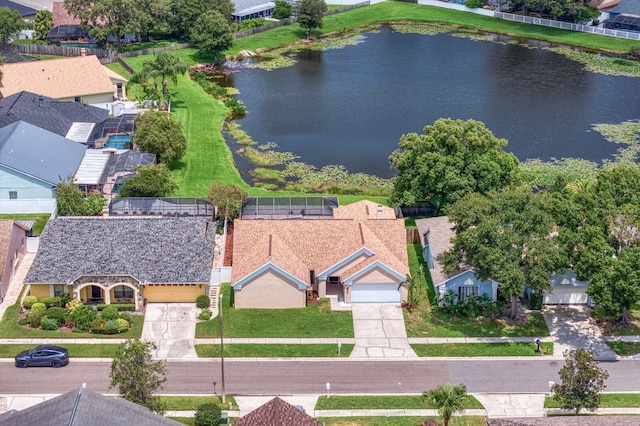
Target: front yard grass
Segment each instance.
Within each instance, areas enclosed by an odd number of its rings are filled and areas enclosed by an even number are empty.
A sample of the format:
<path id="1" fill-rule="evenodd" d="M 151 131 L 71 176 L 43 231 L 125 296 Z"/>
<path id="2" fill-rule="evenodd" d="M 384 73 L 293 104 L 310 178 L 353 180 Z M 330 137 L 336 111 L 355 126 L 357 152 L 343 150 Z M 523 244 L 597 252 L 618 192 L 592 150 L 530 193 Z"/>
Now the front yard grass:
<path id="1" fill-rule="evenodd" d="M 635 408 L 640 407 L 640 394 L 636 393 L 604 393 L 600 395 L 601 399 L 599 406 L 601 408 Z M 551 397 L 545 397 L 544 406 L 546 408 L 561 408 L 560 404 Z"/>
<path id="2" fill-rule="evenodd" d="M 72 363 L 74 358 L 113 358 L 119 345 L 115 344 L 59 344 L 69 350 L 69 354 Z M 38 345 L 35 344 L 0 344 L 0 358 L 14 358 L 20 351 L 31 349 Z"/>
<path id="3" fill-rule="evenodd" d="M 337 352 L 337 345 L 333 344 L 224 344 L 224 353 L 225 357 L 239 358 L 258 358 L 262 357 L 277 358 L 284 358 L 339 357 L 349 357 L 353 349 L 354 344 L 342 344 L 339 356 Z M 220 346 L 212 344 L 195 345 L 198 356 L 202 358 L 218 358 L 220 355 Z"/>
<path id="4" fill-rule="evenodd" d="M 320 299 L 317 304 L 309 304 L 306 308 L 294 309 L 234 309 L 231 305 L 231 288 L 229 284 L 222 285 L 223 303 L 224 337 L 263 338 L 269 337 L 294 338 L 335 337 L 349 338 L 354 336 L 352 316 L 350 311 L 331 311 L 330 301 L 326 299 Z M 205 338 L 220 337 L 219 321 L 217 317 L 211 320 L 200 322 L 196 325 L 196 338 Z"/>
<path id="5" fill-rule="evenodd" d="M 412 344 L 411 346 L 419 357 L 495 357 L 518 356 L 541 356 L 535 352 L 536 346 L 534 343 L 523 343 L 519 342 L 515 343 L 507 342 L 502 343 L 468 343 L 436 344 Z M 540 347 L 544 355 L 553 355 L 553 343 L 549 342 L 543 342 Z"/>
<path id="6" fill-rule="evenodd" d="M 345 410 L 368 409 L 438 409 L 434 406 L 423 399 L 421 395 L 381 395 L 375 396 L 371 395 L 357 396 L 343 396 L 337 395 L 328 397 L 324 396 L 320 396 L 316 403 L 315 410 Z M 474 396 L 468 395 L 464 405 L 464 409 L 483 409 L 484 407 Z"/>
<path id="7" fill-rule="evenodd" d="M 0 219 L 19 220 L 34 220 L 36 221 L 32 229 L 33 233 L 39 236 L 41 234 L 44 227 L 49 219 L 51 215 L 47 213 L 42 214 L 0 214 Z"/>
<path id="8" fill-rule="evenodd" d="M 144 315 L 132 315 L 132 327 L 127 331 L 123 333 L 111 335 L 101 334 L 96 334 L 85 332 L 71 332 L 51 331 L 27 328 L 18 324 L 18 314 L 20 305 L 17 301 L 15 304 L 7 308 L 0 324 L 0 337 L 5 338 L 14 338 L 18 339 L 27 338 L 49 338 L 72 339 L 86 338 L 115 339 L 121 339 L 140 338 L 144 322 Z"/>
<path id="9" fill-rule="evenodd" d="M 607 345 L 618 355 L 625 356 L 631 356 L 636 354 L 640 354 L 640 343 L 636 342 L 611 341 L 607 341 Z"/>
<path id="10" fill-rule="evenodd" d="M 640 335 L 640 303 L 636 304 L 630 309 L 629 314 L 632 320 L 632 323 L 624 327 L 619 323 L 618 318 L 613 318 L 606 315 L 602 309 L 591 309 L 592 316 L 596 321 L 603 335 L 608 336 Z"/>
<path id="11" fill-rule="evenodd" d="M 237 402 L 233 396 L 226 396 L 226 404 L 223 405 L 221 399 L 218 395 L 160 395 L 160 399 L 167 404 L 166 409 L 168 411 L 187 411 L 196 410 L 199 405 L 206 403 L 214 403 L 224 410 L 229 410 L 228 404 L 231 403 L 232 410 L 238 410 Z"/>
<path id="12" fill-rule="evenodd" d="M 444 425 L 443 417 L 402 417 L 390 416 L 388 417 L 320 417 L 316 420 L 323 422 L 325 426 L 410 426 L 422 424 L 427 419 L 432 419 Z M 448 424 L 451 426 L 486 426 L 486 417 L 474 416 L 453 416 Z"/>

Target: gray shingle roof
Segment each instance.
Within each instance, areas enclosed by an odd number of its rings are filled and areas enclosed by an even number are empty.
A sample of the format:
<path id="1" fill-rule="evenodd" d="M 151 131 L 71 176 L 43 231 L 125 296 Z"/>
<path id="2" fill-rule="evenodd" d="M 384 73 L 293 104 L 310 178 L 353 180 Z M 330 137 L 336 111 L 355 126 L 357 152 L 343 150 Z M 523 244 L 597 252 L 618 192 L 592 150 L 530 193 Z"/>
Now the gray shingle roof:
<path id="1" fill-rule="evenodd" d="M 17 11 L 22 17 L 34 15 L 37 13 L 37 10 L 33 8 L 7 0 L 0 0 L 0 7 L 7 7 L 13 11 Z"/>
<path id="2" fill-rule="evenodd" d="M 237 16 L 243 16 L 247 14 L 273 9 L 275 5 L 275 2 L 268 0 L 235 0 L 234 3 L 235 7 L 232 15 Z"/>
<path id="3" fill-rule="evenodd" d="M 108 110 L 84 105 L 78 102 L 60 102 L 48 97 L 42 97 L 42 104 L 39 100 L 40 96 L 30 92 L 22 91 L 0 100 L 0 128 L 21 120 L 62 136 L 66 135 L 74 122 L 99 123 L 107 119 Z"/>
<path id="4" fill-rule="evenodd" d="M 25 425 L 38 426 L 128 426 L 132 425 L 141 426 L 165 426 L 182 425 L 180 423 L 156 414 L 144 407 L 120 398 L 112 398 L 81 388 L 66 393 L 45 401 L 32 407 L 17 411 L 13 410 L 0 415 L 0 423 L 4 426 L 21 426 Z"/>
<path id="5" fill-rule="evenodd" d="M 0 129 L 0 165 L 20 172 L 55 186 L 63 177 L 74 176 L 86 150 L 85 146 L 23 121 L 19 121 Z"/>
<path id="6" fill-rule="evenodd" d="M 619 4 L 612 8 L 607 11 L 613 15 L 618 14 L 626 14 L 640 16 L 640 0 L 622 0 Z"/>
<path id="7" fill-rule="evenodd" d="M 210 225 L 205 239 L 205 218 L 140 218 L 60 217 L 48 222 L 41 236 L 38 253 L 25 279 L 25 283 L 67 283 L 82 275 L 131 275 L 142 282 L 155 283 L 208 283 L 210 279 L 215 233 L 215 227 Z"/>

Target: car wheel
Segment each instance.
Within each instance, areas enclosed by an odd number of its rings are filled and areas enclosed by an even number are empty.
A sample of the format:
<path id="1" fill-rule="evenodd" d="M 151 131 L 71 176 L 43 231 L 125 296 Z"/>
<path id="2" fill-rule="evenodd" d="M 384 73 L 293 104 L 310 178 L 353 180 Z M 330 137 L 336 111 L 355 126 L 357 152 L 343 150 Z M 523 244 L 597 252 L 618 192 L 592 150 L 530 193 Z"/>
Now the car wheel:
<path id="1" fill-rule="evenodd" d="M 54 368 L 59 368 L 61 366 L 61 362 L 58 360 L 54 360 L 53 362 L 52 360 L 51 366 Z"/>
<path id="2" fill-rule="evenodd" d="M 19 362 L 18 365 L 19 368 L 27 368 L 28 366 L 28 362 L 23 360 Z"/>

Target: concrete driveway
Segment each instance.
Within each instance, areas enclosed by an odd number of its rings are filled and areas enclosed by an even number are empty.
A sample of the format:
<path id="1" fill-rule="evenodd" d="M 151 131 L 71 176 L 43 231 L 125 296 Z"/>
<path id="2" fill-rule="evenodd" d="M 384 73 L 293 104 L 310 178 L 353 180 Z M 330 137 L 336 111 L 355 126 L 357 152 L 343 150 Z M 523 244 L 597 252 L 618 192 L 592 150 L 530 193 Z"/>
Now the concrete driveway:
<path id="1" fill-rule="evenodd" d="M 402 309 L 399 304 L 389 303 L 385 304 L 369 303 L 353 303 L 351 308 L 354 324 L 355 346 L 350 358 L 357 358 L 413 357 L 418 357 L 410 346 L 407 338 Z"/>
<path id="2" fill-rule="evenodd" d="M 198 358 L 194 346 L 197 315 L 197 308 L 195 303 L 149 303 L 146 307 L 145 320 L 141 339 L 155 342 L 158 348 L 154 356 L 160 358 L 176 359 L 181 358 Z"/>
<path id="3" fill-rule="evenodd" d="M 561 356 L 565 350 L 582 348 L 593 351 L 594 357 L 599 360 L 607 360 L 616 359 L 616 355 L 608 346 L 602 336 L 599 328 L 590 314 L 590 308 L 583 306 L 546 306 L 542 312 L 554 343 L 554 355 Z"/>

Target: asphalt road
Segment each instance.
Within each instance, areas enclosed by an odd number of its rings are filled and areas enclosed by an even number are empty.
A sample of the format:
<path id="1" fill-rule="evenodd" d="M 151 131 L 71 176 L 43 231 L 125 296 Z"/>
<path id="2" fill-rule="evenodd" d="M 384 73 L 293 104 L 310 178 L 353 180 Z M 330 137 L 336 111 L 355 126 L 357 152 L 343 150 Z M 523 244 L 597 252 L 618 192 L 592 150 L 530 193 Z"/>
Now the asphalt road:
<path id="1" fill-rule="evenodd" d="M 325 387 L 329 381 L 332 393 L 376 393 L 383 394 L 406 393 L 418 393 L 446 382 L 466 384 L 469 392 L 535 393 L 548 391 L 548 381 L 558 380 L 557 373 L 563 362 L 555 360 L 446 360 L 390 361 L 331 361 L 321 360 L 299 361 L 244 361 L 225 360 L 226 393 L 237 395 L 265 395 L 322 394 L 326 392 Z M 69 366 L 58 369 L 44 368 L 17 369 L 12 363 L 0 363 L 0 394 L 58 394 L 77 388 L 86 383 L 88 388 L 100 392 L 108 392 L 110 363 L 72 362 Z M 221 393 L 219 359 L 211 362 L 167 362 L 168 382 L 163 393 L 178 394 Z M 640 361 L 625 360 L 600 364 L 611 374 L 605 390 L 619 392 L 640 391 Z"/>

